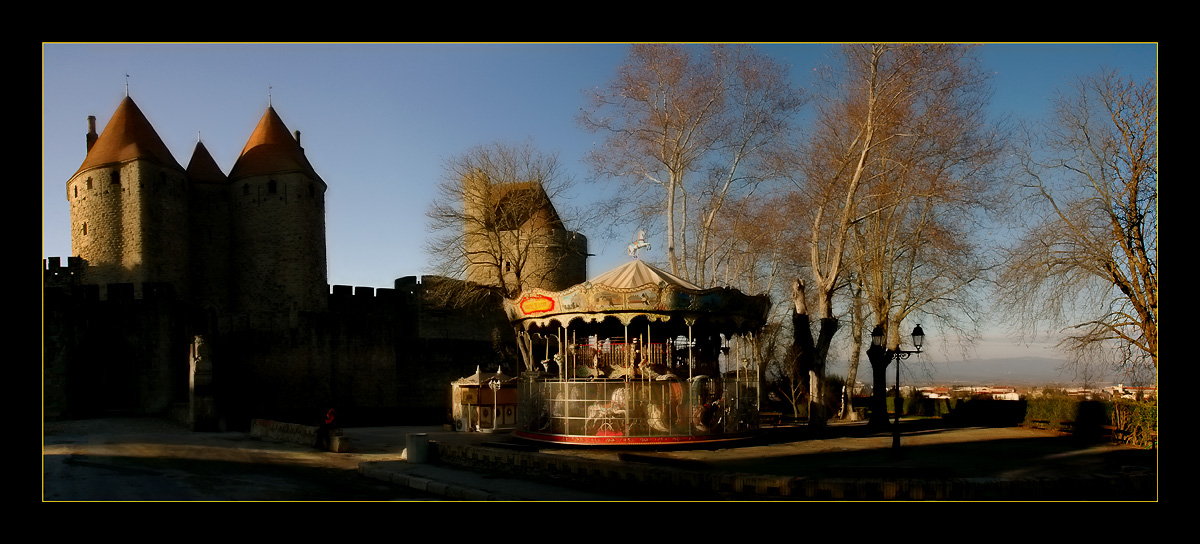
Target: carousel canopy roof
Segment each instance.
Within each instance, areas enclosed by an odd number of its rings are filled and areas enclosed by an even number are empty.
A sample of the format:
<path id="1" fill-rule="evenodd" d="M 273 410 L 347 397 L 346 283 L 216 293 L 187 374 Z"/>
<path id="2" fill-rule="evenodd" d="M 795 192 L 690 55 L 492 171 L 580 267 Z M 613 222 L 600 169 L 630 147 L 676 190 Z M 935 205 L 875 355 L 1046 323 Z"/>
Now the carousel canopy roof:
<path id="1" fill-rule="evenodd" d="M 620 289 L 636 288 L 647 284 L 658 285 L 664 282 L 668 285 L 684 289 L 698 291 L 703 289 L 694 284 L 665 271 L 639 260 L 634 260 L 590 280 L 591 285 L 601 285 Z"/>
<path id="2" fill-rule="evenodd" d="M 534 288 L 524 292 L 516 299 L 507 300 L 505 304 L 510 320 L 526 329 L 549 326 L 554 322 L 563 327 L 572 321 L 598 322 L 612 316 L 627 324 L 634 318 L 641 316 L 657 321 L 666 321 L 677 315 L 687 319 L 703 318 L 730 319 L 740 325 L 756 328 L 764 324 L 770 300 L 766 295 L 750 296 L 731 288 L 718 287 L 703 289 L 688 281 L 639 260 L 634 260 L 585 282 L 555 293 Z"/>

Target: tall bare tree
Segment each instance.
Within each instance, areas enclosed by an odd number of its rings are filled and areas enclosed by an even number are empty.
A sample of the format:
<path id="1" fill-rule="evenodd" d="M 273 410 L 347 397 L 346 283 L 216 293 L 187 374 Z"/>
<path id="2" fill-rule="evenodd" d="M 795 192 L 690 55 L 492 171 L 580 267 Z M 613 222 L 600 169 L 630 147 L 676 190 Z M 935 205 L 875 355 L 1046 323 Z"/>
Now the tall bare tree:
<path id="1" fill-rule="evenodd" d="M 608 135 L 601 146 L 588 156 L 597 174 L 628 180 L 624 204 L 659 215 L 665 227 L 666 254 L 672 273 L 703 285 L 712 274 L 714 256 L 721 251 L 714 233 L 729 201 L 752 192 L 762 179 L 771 175 L 766 163 L 757 162 L 767 148 L 785 141 L 791 118 L 804 103 L 802 94 L 790 86 L 786 68 L 746 46 L 689 46 L 683 45 L 631 45 L 629 56 L 613 80 L 590 96 L 591 103 L 578 119 L 585 128 Z"/>
<path id="2" fill-rule="evenodd" d="M 1023 208 L 1035 214 L 1023 217 L 1028 226 L 1008 254 L 1007 266 L 1000 279 L 999 300 L 1003 308 L 1025 334 L 1035 335 L 1044 330 L 1060 328 L 1060 344 L 1079 365 L 1095 361 L 1098 355 L 1126 372 L 1141 366 L 1158 368 L 1158 131 L 1157 82 L 1154 77 L 1141 82 L 1123 78 L 1113 70 L 1081 79 L 1073 88 L 1056 96 L 1054 116 L 1029 142 L 1023 157 L 1019 188 L 1024 192 Z"/>
<path id="3" fill-rule="evenodd" d="M 906 45 L 874 44 L 844 46 L 838 64 L 826 76 L 813 137 L 798 154 L 799 186 L 808 206 L 796 212 L 808 223 L 808 282 L 799 282 L 796 296 L 816 303 L 804 306 L 818 318 L 815 336 L 808 315 L 794 316 L 797 364 L 810 369 L 811 378 L 822 383 L 831 342 L 840 325 L 835 308 L 835 294 L 847 284 L 847 273 L 854 270 L 877 323 L 889 328 L 887 349 L 898 349 L 900 320 L 913 311 L 963 282 L 946 282 L 933 267 L 929 247 L 950 248 L 962 241 L 951 228 L 947 210 L 962 208 L 946 205 L 968 192 L 977 178 L 979 165 L 987 164 L 999 150 L 980 128 L 985 95 L 984 77 L 969 47 L 946 45 Z M 814 421 L 822 421 L 823 387 L 812 386 Z M 920 291 L 913 288 L 920 282 L 932 282 Z"/>

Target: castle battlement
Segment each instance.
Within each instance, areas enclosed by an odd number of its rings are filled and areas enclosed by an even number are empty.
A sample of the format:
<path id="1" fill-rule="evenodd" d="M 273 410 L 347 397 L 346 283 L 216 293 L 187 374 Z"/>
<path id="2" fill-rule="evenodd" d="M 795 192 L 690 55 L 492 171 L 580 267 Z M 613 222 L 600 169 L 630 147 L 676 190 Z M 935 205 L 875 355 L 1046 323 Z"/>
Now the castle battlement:
<path id="1" fill-rule="evenodd" d="M 194 402 L 201 392 L 192 389 L 195 367 L 211 368 L 211 398 L 192 406 L 191 417 L 215 413 L 232 423 L 261 417 L 296 422 L 334 406 L 343 421 L 440 422 L 446 411 L 446 385 L 478 368 L 515 363 L 513 330 L 501 308 L 488 300 L 469 305 L 445 303 L 439 295 L 472 288 L 470 282 L 437 276 L 404 276 L 390 288 L 328 284 L 324 211 L 327 185 L 308 162 L 298 140 L 269 107 L 227 176 L 199 142 L 186 169 L 180 168 L 141 111 L 126 96 L 101 135 L 90 121 L 86 159 L 65 185 L 71 213 L 72 257 L 43 259 L 44 402 L 51 417 L 77 417 L 117 410 L 154 414 L 176 413 L 175 406 Z M 565 269 L 563 263 L 548 258 L 538 261 L 543 268 Z"/>
<path id="2" fill-rule="evenodd" d="M 83 268 L 85 264 L 81 257 L 74 256 L 67 258 L 67 266 L 62 266 L 60 257 L 50 257 L 43 260 L 43 285 L 46 287 L 62 287 L 74 285 L 78 285 L 81 280 Z"/>

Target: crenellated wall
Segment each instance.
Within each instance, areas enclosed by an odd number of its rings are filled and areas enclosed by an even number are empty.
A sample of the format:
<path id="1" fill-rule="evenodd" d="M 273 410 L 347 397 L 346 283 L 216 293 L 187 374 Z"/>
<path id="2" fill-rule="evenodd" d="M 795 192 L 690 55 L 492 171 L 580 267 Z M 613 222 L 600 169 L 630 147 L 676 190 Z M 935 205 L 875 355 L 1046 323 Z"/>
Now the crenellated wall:
<path id="1" fill-rule="evenodd" d="M 327 311 L 243 312 L 221 314 L 212 323 L 204 309 L 179 299 L 171 285 L 162 283 L 95 285 L 82 284 L 88 264 L 79 258 L 44 260 L 44 377 L 46 417 L 74 417 L 100 414 L 115 410 L 152 414 L 166 414 L 173 403 L 187 402 L 190 347 L 196 334 L 204 335 L 212 366 L 212 391 L 219 413 L 234 429 L 256 417 L 310 424 L 334 407 L 344 423 L 442 423 L 449 403 L 450 383 L 481 368 L 512 367 L 497 350 L 497 343 L 512 345 L 512 331 L 500 308 L 442 308 L 430 303 L 425 288 L 452 280 L 428 276 L 397 279 L 395 289 L 333 286 L 327 296 Z M 98 296 L 102 286 L 109 296 Z"/>
<path id="2" fill-rule="evenodd" d="M 47 416 L 66 415 L 90 415 L 115 411 L 139 413 L 165 413 L 172 402 L 186 401 L 188 308 L 178 298 L 171 284 L 148 282 L 137 286 L 128 283 L 107 285 L 108 299 L 100 300 L 100 286 L 79 284 L 81 262 L 76 261 L 62 268 L 53 259 L 45 265 L 45 287 L 43 295 L 43 332 L 44 406 Z"/>

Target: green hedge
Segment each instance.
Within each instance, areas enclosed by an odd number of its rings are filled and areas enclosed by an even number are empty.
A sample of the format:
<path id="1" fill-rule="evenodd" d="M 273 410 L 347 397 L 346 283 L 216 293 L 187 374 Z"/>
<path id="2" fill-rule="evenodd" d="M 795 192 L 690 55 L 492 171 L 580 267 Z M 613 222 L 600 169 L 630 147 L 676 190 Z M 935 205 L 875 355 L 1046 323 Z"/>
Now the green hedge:
<path id="1" fill-rule="evenodd" d="M 1122 399 L 1110 403 L 1108 414 L 1112 425 L 1126 432 L 1124 441 L 1140 447 L 1151 447 L 1153 441 L 1156 441 L 1158 412 L 1157 401 L 1135 401 Z"/>
<path id="2" fill-rule="evenodd" d="M 1158 414 L 1157 401 L 1135 401 L 1122 399 L 1114 401 L 1096 401 L 1080 400 L 1064 396 L 1045 396 L 1027 400 L 1024 422 L 1027 426 L 1035 420 L 1046 420 L 1052 429 L 1060 429 L 1063 422 L 1071 422 L 1075 433 L 1080 434 L 1099 433 L 1102 426 L 1112 426 L 1124 432 L 1120 436 L 1125 442 L 1140 447 L 1151 447 L 1153 438 L 1157 433 L 1157 418 Z"/>
<path id="3" fill-rule="evenodd" d="M 904 399 L 903 414 L 932 417 L 941 417 L 961 425 L 1014 426 L 1020 424 L 1030 426 L 1035 419 L 1047 421 L 1051 429 L 1062 429 L 1064 422 L 1070 422 L 1074 434 L 1084 437 L 1101 435 L 1104 426 L 1113 426 L 1123 432 L 1116 437 L 1132 445 L 1149 448 L 1157 438 L 1158 401 L 1134 401 L 1130 400 L 1102 401 L 1081 400 L 1063 395 L 1052 395 L 1015 401 L 1001 401 L 984 398 L 929 399 L 908 397 Z M 886 402 L 889 418 L 894 413 L 895 397 L 887 397 Z"/>

